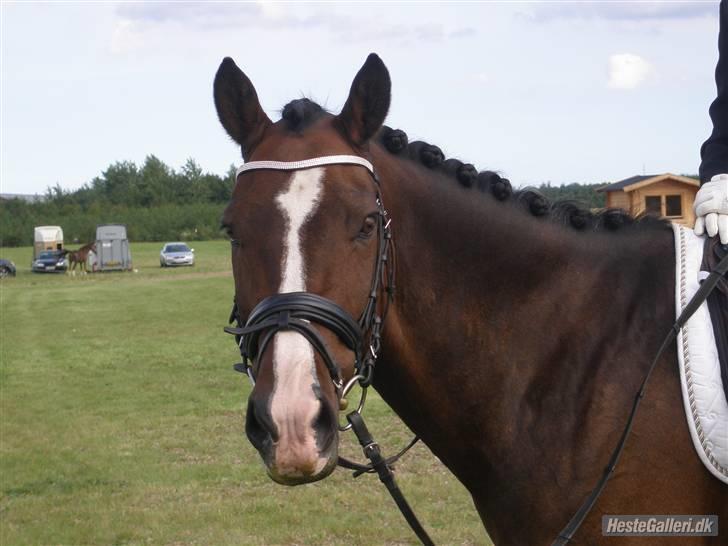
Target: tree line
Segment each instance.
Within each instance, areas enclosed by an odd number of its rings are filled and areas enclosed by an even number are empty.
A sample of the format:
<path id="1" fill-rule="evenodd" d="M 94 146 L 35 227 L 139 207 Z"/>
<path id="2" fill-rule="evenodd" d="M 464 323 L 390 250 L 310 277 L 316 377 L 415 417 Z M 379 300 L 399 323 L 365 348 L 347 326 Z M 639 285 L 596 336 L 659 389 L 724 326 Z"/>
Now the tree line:
<path id="1" fill-rule="evenodd" d="M 129 239 L 135 241 L 189 240 L 205 240 L 223 237 L 219 229 L 220 216 L 231 195 L 235 176 L 235 167 L 231 166 L 224 176 L 204 172 L 194 160 L 190 159 L 177 171 L 152 154 L 140 166 L 130 161 L 116 162 L 91 181 L 74 191 L 63 190 L 59 185 L 49 188 L 41 201 L 31 203 L 20 199 L 0 200 L 0 246 L 24 246 L 33 244 L 33 227 L 40 225 L 61 225 L 67 243 L 84 243 L 94 240 L 96 225 L 106 223 L 127 224 Z"/>
<path id="2" fill-rule="evenodd" d="M 25 246 L 33 244 L 33 227 L 40 225 L 61 225 L 66 242 L 70 244 L 91 242 L 95 237 L 96 225 L 106 223 L 126 223 L 130 240 L 138 241 L 187 240 L 206 240 L 224 237 L 218 228 L 223 208 L 230 198 L 235 179 L 235 165 L 231 166 L 224 176 L 204 172 L 194 160 L 190 159 L 177 171 L 153 155 L 149 155 L 140 166 L 130 161 L 115 162 L 98 176 L 77 190 L 67 191 L 57 185 L 48 189 L 43 200 L 31 203 L 20 199 L 0 200 L 0 246 Z M 578 200 L 593 208 L 604 207 L 604 195 L 594 191 L 602 184 L 553 186 L 549 183 L 538 187 L 551 201 L 562 199 Z"/>
<path id="3" fill-rule="evenodd" d="M 570 200 L 579 202 L 592 209 L 605 207 L 606 203 L 606 197 L 604 193 L 598 193 L 596 190 L 606 185 L 606 183 L 594 184 L 584 184 L 572 183 L 558 186 L 554 186 L 549 183 L 545 183 L 536 188 L 552 202 L 563 200 Z"/>

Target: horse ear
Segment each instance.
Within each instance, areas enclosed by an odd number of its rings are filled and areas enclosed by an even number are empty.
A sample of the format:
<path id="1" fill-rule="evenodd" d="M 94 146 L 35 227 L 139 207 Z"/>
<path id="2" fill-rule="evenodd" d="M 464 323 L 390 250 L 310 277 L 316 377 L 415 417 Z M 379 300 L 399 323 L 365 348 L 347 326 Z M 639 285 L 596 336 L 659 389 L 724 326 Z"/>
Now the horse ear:
<path id="1" fill-rule="evenodd" d="M 373 136 L 382 125 L 386 117 L 391 102 L 391 81 L 387 68 L 377 54 L 371 53 L 354 79 L 346 102 L 338 117 L 348 138 L 356 145 L 362 145 Z"/>
<path id="2" fill-rule="evenodd" d="M 242 148 L 244 156 L 248 156 L 251 151 L 261 139 L 264 131 L 272 123 L 261 107 L 254 87 L 249 79 L 237 66 L 231 58 L 225 57 L 222 62 L 216 74 L 214 82 L 214 100 L 219 119 L 226 131 Z"/>

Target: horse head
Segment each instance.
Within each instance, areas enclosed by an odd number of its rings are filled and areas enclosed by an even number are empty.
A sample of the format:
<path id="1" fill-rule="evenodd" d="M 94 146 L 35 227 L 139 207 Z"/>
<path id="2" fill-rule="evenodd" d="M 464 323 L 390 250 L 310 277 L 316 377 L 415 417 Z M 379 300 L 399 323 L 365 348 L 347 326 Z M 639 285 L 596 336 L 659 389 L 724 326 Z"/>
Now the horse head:
<path id="1" fill-rule="evenodd" d="M 354 80 L 343 110 L 335 116 L 307 99 L 294 100 L 284 107 L 280 121 L 272 122 L 263 110 L 251 82 L 229 57 L 223 60 L 214 79 L 214 98 L 219 118 L 228 135 L 241 146 L 243 159 L 256 168 L 239 172 L 230 203 L 223 214 L 223 226 L 231 238 L 236 308 L 240 323 L 256 324 L 246 333 L 255 384 L 248 401 L 245 430 L 249 439 L 261 455 L 270 476 L 279 483 L 293 485 L 320 480 L 334 471 L 338 455 L 338 413 L 343 386 L 361 371 L 362 345 L 368 343 L 369 327 L 379 305 L 370 294 L 382 288 L 375 281 L 381 272 L 379 259 L 385 227 L 380 196 L 373 172 L 351 161 L 366 158 L 369 139 L 381 128 L 390 104 L 390 81 L 387 69 L 377 55 L 370 55 Z M 309 161 L 300 168 L 289 163 L 345 155 L 349 161 L 316 165 Z M 304 314 L 289 319 L 298 310 Z"/>

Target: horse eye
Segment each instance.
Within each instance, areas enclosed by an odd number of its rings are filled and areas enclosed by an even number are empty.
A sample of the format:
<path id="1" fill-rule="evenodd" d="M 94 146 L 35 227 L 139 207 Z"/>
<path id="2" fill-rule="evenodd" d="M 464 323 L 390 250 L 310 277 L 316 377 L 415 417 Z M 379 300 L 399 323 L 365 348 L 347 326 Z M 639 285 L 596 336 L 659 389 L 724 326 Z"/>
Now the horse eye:
<path id="1" fill-rule="evenodd" d="M 359 238 L 367 238 L 371 236 L 374 231 L 376 227 L 376 219 L 372 216 L 368 216 L 364 221 L 359 233 Z"/>
<path id="2" fill-rule="evenodd" d="M 232 226 L 224 225 L 220 228 L 225 231 L 225 233 L 229 239 L 232 246 L 240 246 L 240 240 L 234 238 Z"/>

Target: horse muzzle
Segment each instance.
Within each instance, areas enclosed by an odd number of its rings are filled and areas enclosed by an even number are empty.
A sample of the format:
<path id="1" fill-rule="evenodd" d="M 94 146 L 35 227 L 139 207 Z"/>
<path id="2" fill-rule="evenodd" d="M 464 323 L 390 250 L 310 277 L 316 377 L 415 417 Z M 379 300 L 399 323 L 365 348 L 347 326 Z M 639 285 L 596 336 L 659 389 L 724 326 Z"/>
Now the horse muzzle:
<path id="1" fill-rule="evenodd" d="M 319 399 L 315 407 L 304 407 L 302 411 L 288 412 L 282 419 L 279 415 L 275 420 L 266 401 L 257 398 L 254 392 L 249 399 L 246 417 L 246 433 L 251 443 L 259 452 L 269 475 L 275 482 L 285 485 L 296 485 L 318 481 L 328 476 L 335 469 L 338 458 L 338 430 L 335 412 L 325 400 Z M 291 401 L 295 406 L 296 400 Z"/>

